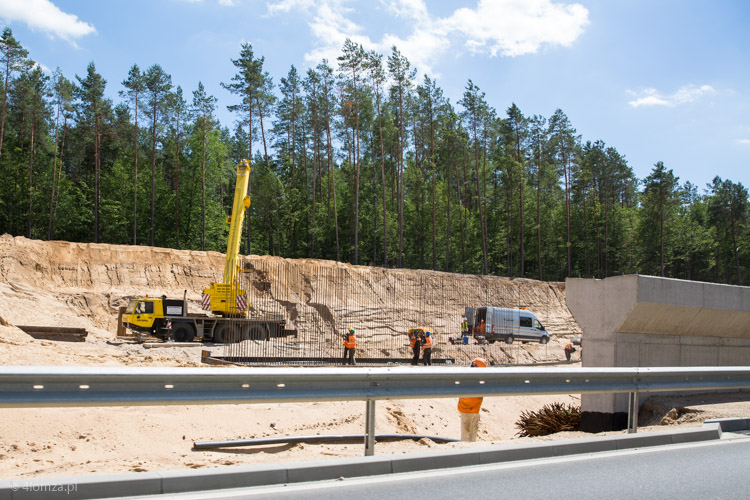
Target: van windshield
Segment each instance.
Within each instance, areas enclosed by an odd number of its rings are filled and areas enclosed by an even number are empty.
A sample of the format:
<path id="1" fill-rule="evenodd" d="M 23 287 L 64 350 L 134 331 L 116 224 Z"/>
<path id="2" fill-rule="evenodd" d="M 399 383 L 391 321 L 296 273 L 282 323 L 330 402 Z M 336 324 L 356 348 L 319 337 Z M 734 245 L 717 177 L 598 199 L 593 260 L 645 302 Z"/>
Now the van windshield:
<path id="1" fill-rule="evenodd" d="M 535 319 L 534 322 L 534 328 L 538 329 L 539 330 L 545 330 L 545 328 L 538 319 Z"/>

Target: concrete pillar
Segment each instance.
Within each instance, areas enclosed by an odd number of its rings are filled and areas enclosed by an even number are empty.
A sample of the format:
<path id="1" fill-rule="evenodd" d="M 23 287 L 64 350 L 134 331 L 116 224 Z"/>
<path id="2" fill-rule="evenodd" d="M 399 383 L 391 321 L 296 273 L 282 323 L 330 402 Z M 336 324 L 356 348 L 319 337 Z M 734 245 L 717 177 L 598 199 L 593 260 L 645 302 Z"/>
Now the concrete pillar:
<path id="1" fill-rule="evenodd" d="M 582 330 L 583 348 L 583 365 L 589 367 L 745 366 L 750 364 L 750 288 L 636 275 L 608 277 L 604 280 L 566 279 L 566 303 Z M 582 430 L 594 432 L 626 428 L 627 423 L 627 395 L 604 395 L 582 395 Z"/>

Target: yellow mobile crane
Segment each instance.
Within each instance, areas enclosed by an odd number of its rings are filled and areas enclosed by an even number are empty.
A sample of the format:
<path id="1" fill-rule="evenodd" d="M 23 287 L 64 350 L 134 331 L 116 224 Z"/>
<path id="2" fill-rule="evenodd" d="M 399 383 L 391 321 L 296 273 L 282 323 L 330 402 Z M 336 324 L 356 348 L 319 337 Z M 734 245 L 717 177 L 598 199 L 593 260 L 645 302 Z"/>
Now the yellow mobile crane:
<path id="1" fill-rule="evenodd" d="M 202 309 L 212 312 L 213 316 L 205 314 L 189 315 L 185 291 L 183 299 L 151 298 L 147 297 L 131 299 L 122 318 L 123 326 L 139 334 L 144 333 L 164 339 L 172 338 L 179 342 L 191 342 L 197 337 L 216 342 L 235 342 L 246 339 L 266 340 L 274 338 L 298 335 L 296 329 L 286 329 L 283 316 L 254 318 L 249 315 L 252 306 L 248 303 L 246 291 L 241 288 L 239 280 L 240 268 L 238 261 L 242 226 L 246 210 L 250 205 L 250 198 L 247 194 L 250 172 L 249 160 L 242 160 L 237 166 L 237 177 L 232 211 L 226 222 L 230 225 L 223 279 L 221 283 L 210 283 L 209 287 L 202 291 Z"/>

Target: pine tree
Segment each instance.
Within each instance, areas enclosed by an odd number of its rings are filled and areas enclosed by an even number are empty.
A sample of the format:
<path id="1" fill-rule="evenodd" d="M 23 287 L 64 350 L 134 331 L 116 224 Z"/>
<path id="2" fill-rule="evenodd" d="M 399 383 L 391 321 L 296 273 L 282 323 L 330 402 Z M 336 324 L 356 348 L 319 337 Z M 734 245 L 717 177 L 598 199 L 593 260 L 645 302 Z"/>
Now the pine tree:
<path id="1" fill-rule="evenodd" d="M 138 151 L 139 141 L 138 111 L 139 107 L 139 97 L 145 90 L 145 79 L 137 64 L 134 64 L 129 71 L 128 78 L 121 83 L 128 90 L 120 91 L 120 95 L 132 101 L 133 105 L 135 130 L 133 139 L 134 149 L 133 184 L 133 245 L 137 245 L 137 205 L 138 183 L 138 163 L 139 155 Z"/>
<path id="2" fill-rule="evenodd" d="M 14 37 L 10 28 L 6 27 L 3 31 L 0 41 L 0 64 L 4 64 L 4 73 L 3 96 L 2 108 L 0 111 L 0 158 L 2 155 L 3 141 L 5 133 L 6 110 L 9 87 L 13 73 L 20 71 L 28 64 L 27 58 L 28 53 Z"/>
<path id="3" fill-rule="evenodd" d="M 61 71 L 57 68 L 53 76 L 53 93 L 55 101 L 56 113 L 55 128 L 54 151 L 54 157 L 52 175 L 52 183 L 49 212 L 47 240 L 52 239 L 54 221 L 57 201 L 62 182 L 62 174 L 63 156 L 68 119 L 74 110 L 73 103 L 73 99 L 74 88 L 73 84 L 62 75 Z M 58 143 L 60 127 L 60 118 L 62 115 L 63 121 L 62 134 Z M 60 167 L 58 170 L 58 160 L 59 159 Z"/>
<path id="4" fill-rule="evenodd" d="M 206 215 L 206 141 L 208 130 L 213 127 L 213 112 L 215 111 L 217 98 L 206 94 L 203 84 L 199 82 L 197 90 L 193 92 L 193 112 L 197 119 L 197 124 L 201 131 L 201 162 L 202 184 L 201 231 L 201 251 L 206 249 L 205 243 L 206 229 L 205 223 Z"/>
<path id="5" fill-rule="evenodd" d="M 416 73 L 416 68 L 411 70 L 411 65 L 407 58 L 394 46 L 387 61 L 389 73 L 394 82 L 391 88 L 391 95 L 396 101 L 398 112 L 398 123 L 399 127 L 398 142 L 398 170 L 397 177 L 398 189 L 397 198 L 398 202 L 399 236 L 399 249 L 398 266 L 403 267 L 403 241 L 404 219 L 404 155 L 406 139 L 405 123 L 406 119 L 404 108 L 405 101 L 409 100 L 409 91 Z"/>
<path id="6" fill-rule="evenodd" d="M 572 183 L 571 174 L 573 164 L 576 151 L 579 145 L 580 137 L 575 135 L 576 131 L 572 126 L 568 118 L 561 109 L 557 109 L 554 113 L 549 122 L 549 130 L 553 146 L 555 161 L 564 179 L 566 226 L 566 260 L 567 266 L 566 277 L 572 277 L 572 254 L 571 231 L 571 202 L 570 191 Z"/>
<path id="7" fill-rule="evenodd" d="M 660 276 L 665 277 L 665 264 L 668 238 L 667 229 L 676 215 L 677 210 L 680 200 L 679 184 L 671 169 L 667 170 L 662 161 L 656 163 L 650 175 L 644 179 L 644 216 L 642 220 L 641 234 L 645 253 L 644 258 L 647 269 L 653 269 L 652 261 L 654 254 L 658 254 L 658 271 Z M 658 228 L 658 238 L 653 237 L 654 233 L 653 228 Z"/>
<path id="8" fill-rule="evenodd" d="M 480 165 L 480 137 L 483 133 L 484 118 L 488 111 L 485 94 L 469 79 L 462 98 L 458 103 L 464 107 L 463 117 L 466 122 L 472 138 L 474 162 L 476 177 L 476 205 L 479 212 L 482 249 L 482 271 L 484 275 L 488 274 L 488 251 L 485 208 L 485 200 L 483 194 L 483 183 L 481 182 Z"/>
<path id="9" fill-rule="evenodd" d="M 159 134 L 160 122 L 164 114 L 167 102 L 167 97 L 172 89 L 171 76 L 164 72 L 160 65 L 156 64 L 148 68 L 144 76 L 145 87 L 147 98 L 146 106 L 149 111 L 151 118 L 152 145 L 151 158 L 151 197 L 150 242 L 151 246 L 155 246 L 155 207 L 156 185 L 156 160 L 157 152 L 156 145 Z"/>
<path id="10" fill-rule="evenodd" d="M 98 244 L 100 236 L 100 186 L 101 164 L 101 137 L 103 122 L 103 118 L 111 107 L 111 103 L 103 97 L 106 86 L 106 81 L 97 71 L 92 61 L 87 68 L 86 78 L 77 77 L 78 83 L 76 94 L 81 103 L 81 113 L 86 123 L 93 127 L 94 141 L 94 182 L 95 186 L 94 195 L 94 241 Z"/>
<path id="11" fill-rule="evenodd" d="M 354 264 L 358 265 L 359 239 L 359 208 L 360 186 L 360 117 L 358 84 L 361 78 L 361 74 L 364 70 L 366 62 L 366 53 L 361 45 L 353 42 L 348 38 L 344 41 L 343 55 L 338 57 L 340 69 L 352 78 L 347 81 L 348 101 L 353 103 L 352 110 L 354 117 L 355 128 L 354 133 L 355 144 L 354 161 L 355 174 L 354 217 Z"/>

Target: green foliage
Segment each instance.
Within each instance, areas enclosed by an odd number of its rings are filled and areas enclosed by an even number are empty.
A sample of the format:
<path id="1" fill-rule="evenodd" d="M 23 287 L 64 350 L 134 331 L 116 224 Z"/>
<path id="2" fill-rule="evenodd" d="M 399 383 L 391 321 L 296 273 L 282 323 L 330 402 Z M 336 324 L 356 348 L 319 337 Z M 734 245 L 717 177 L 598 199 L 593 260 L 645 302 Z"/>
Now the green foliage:
<path id="1" fill-rule="evenodd" d="M 173 91 L 170 76 L 158 63 L 143 71 L 134 64 L 118 90 L 123 102 L 114 104 L 104 97 L 106 84 L 92 62 L 74 85 L 57 70 L 50 80 L 6 28 L 0 38 L 0 64 L 8 75 L 0 115 L 0 231 L 31 237 L 225 251 L 237 162 L 252 155 L 251 202 L 242 239 L 241 252 L 330 259 L 371 264 L 560 280 L 568 276 L 603 277 L 626 273 L 643 273 L 747 285 L 750 278 L 750 207 L 746 187 L 717 177 L 702 194 L 690 182 L 681 187 L 675 174 L 658 161 L 648 178 L 638 181 L 622 153 L 600 141 L 583 141 L 564 112 L 558 109 L 549 117 L 527 116 L 513 103 L 500 115 L 488 105 L 485 94 L 470 79 L 457 108 L 446 99 L 436 81 L 426 75 L 417 85 L 415 68 L 394 46 L 386 58 L 347 40 L 336 71 L 326 60 L 301 75 L 293 65 L 276 88 L 250 44 L 243 44 L 234 65 L 237 74 L 224 86 L 235 96 L 230 108 L 239 119 L 231 132 L 214 119 L 216 101 L 198 81 L 189 106 L 180 87 Z"/>

